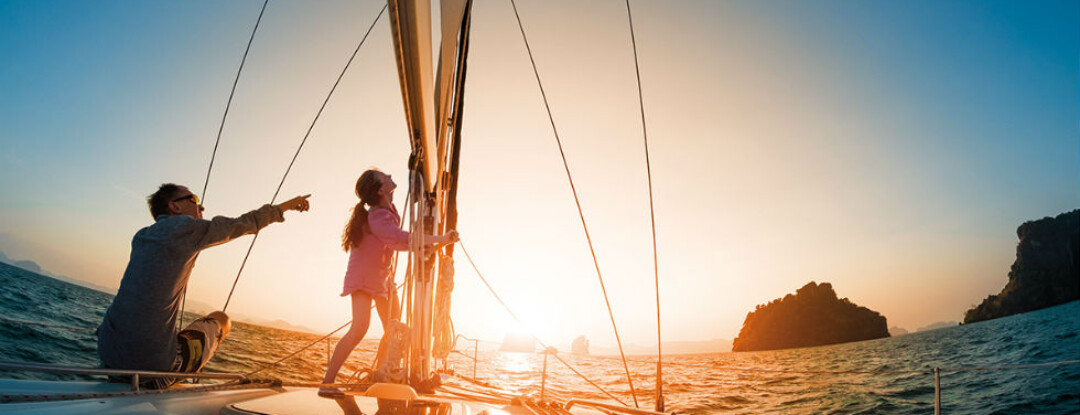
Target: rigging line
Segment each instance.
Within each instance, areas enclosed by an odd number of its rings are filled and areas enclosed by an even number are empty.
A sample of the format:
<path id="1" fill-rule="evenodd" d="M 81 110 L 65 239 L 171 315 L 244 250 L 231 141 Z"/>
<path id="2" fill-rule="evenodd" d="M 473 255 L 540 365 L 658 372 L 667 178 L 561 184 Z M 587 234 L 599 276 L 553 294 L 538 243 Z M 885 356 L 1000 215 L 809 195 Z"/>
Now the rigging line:
<path id="1" fill-rule="evenodd" d="M 572 366 L 561 357 L 557 354 L 551 355 L 556 358 L 559 362 L 563 363 L 566 367 L 576 374 L 581 377 L 587 382 L 599 389 L 610 397 L 624 406 L 628 406 L 626 403 L 604 390 L 598 385 L 584 375 Z M 636 403 L 636 396 L 635 398 L 635 405 Z"/>
<path id="2" fill-rule="evenodd" d="M 345 74 L 351 65 L 362 46 L 381 17 L 387 9 L 387 5 L 384 5 L 365 33 L 336 80 L 316 114 L 288 166 L 269 204 L 273 204 L 276 199 L 300 152 L 304 146 L 318 120 Z M 256 231 L 242 262 L 228 296 L 224 306 L 222 308 L 222 313 L 226 310 L 236 287 L 238 281 L 260 233 Z"/>
<path id="3" fill-rule="evenodd" d="M 253 29 L 245 50 L 230 92 L 216 138 L 201 194 L 202 196 L 201 203 L 205 203 L 209 180 L 216 156 L 225 123 L 235 92 L 243 68 L 252 45 L 256 33 L 266 9 L 269 0 L 265 0 Z M 183 326 L 183 314 L 186 307 L 186 285 L 181 295 L 182 303 L 181 310 L 178 316 L 179 322 L 176 329 L 180 331 Z"/>
<path id="4" fill-rule="evenodd" d="M 246 377 L 280 363 L 328 338 L 345 327 L 350 325 L 354 320 L 350 320 L 338 328 L 322 337 L 314 341 L 285 357 L 273 363 L 265 365 L 254 371 L 247 374 Z M 374 303 L 370 308 L 375 309 L 376 307 Z M 398 284 L 398 288 L 402 287 Z M 348 379 L 351 380 L 352 376 Z M 355 378 L 355 372 L 353 376 Z"/>
<path id="5" fill-rule="evenodd" d="M 253 29 L 241 61 L 222 117 L 206 176 L 203 189 L 201 193 L 201 201 L 205 202 L 210 177 L 220 142 L 223 130 L 240 77 L 245 63 L 262 18 L 266 9 L 269 0 L 265 0 Z"/>
<path id="6" fill-rule="evenodd" d="M 489 291 L 515 321 L 524 326 L 524 324 L 503 300 L 499 296 L 488 282 L 483 276 L 468 252 L 463 242 L 460 239 L 457 244 L 461 248 L 461 252 L 465 254 L 466 258 L 478 276 Z M 625 406 L 627 405 L 616 397 L 595 383 L 583 374 L 575 369 L 571 365 L 556 354 L 552 355 L 565 365 L 572 371 L 583 379 L 614 400 Z M 530 332 L 530 334 L 537 343 L 546 350 L 549 347 L 535 335 Z"/>
<path id="7" fill-rule="evenodd" d="M 522 35 L 543 100 L 565 169 L 589 247 L 611 321 L 621 356 L 624 361 L 624 368 L 632 396 L 636 407 L 639 407 L 631 376 L 625 360 L 625 355 L 615 321 L 611 306 L 601 274 L 596 255 L 586 223 L 581 205 L 563 147 L 553 117 L 538 71 L 516 4 L 515 0 L 510 0 L 520 31 Z"/>
<path id="8" fill-rule="evenodd" d="M 662 369 L 663 356 L 662 351 L 659 283 L 658 262 L 654 199 L 651 169 L 651 164 L 644 106 L 640 67 L 630 4 L 629 0 L 625 0 L 633 50 L 641 120 L 648 183 L 653 255 L 654 263 L 654 275 L 656 299 L 657 343 L 658 350 L 656 374 L 656 411 L 664 412 L 663 394 Z"/>
<path id="9" fill-rule="evenodd" d="M 351 324 L 352 320 L 340 326 L 339 328 L 312 342 L 306 346 L 272 363 L 263 366 L 251 372 L 245 374 L 245 376 L 249 376 L 276 365 L 288 359 L 322 341 L 328 338 L 332 335 Z"/>

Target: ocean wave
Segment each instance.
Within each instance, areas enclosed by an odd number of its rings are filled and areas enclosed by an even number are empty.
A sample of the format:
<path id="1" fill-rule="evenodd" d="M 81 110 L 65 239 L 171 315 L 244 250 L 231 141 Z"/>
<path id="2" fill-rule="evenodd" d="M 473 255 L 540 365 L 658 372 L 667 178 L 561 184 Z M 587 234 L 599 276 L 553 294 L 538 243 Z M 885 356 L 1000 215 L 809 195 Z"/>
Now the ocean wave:
<path id="1" fill-rule="evenodd" d="M 931 369 L 941 368 L 942 402 L 946 413 L 1073 413 L 1080 404 L 1080 365 L 988 370 L 995 367 L 1075 359 L 1080 355 L 1080 301 L 1056 307 L 991 321 L 864 342 L 780 351 L 709 354 L 665 357 L 664 388 L 667 409 L 687 413 L 925 413 L 932 410 L 935 391 Z M 112 298 L 108 295 L 0 264 L 0 283 L 7 287 L 0 295 L 0 355 L 9 360 L 97 367 L 96 342 L 92 333 Z M 267 367 L 259 373 L 292 382 L 319 382 L 325 370 L 328 349 L 323 341 L 277 365 L 268 366 L 320 337 L 237 322 L 206 370 L 216 372 L 244 373 Z M 606 392 L 600 391 L 562 365 L 549 361 L 544 396 L 568 399 L 608 400 L 607 392 L 629 403 L 633 400 L 619 359 L 569 355 L 565 358 Z M 476 376 L 518 394 L 539 396 L 543 355 L 481 351 Z M 650 409 L 656 391 L 654 364 L 646 357 L 630 363 L 640 406 Z M 378 342 L 368 338 L 350 357 L 339 380 L 370 365 Z M 452 353 L 446 365 L 459 373 L 472 375 L 472 349 L 465 346 L 467 357 Z M 75 380 L 79 376 L 5 372 L 4 377 Z"/>

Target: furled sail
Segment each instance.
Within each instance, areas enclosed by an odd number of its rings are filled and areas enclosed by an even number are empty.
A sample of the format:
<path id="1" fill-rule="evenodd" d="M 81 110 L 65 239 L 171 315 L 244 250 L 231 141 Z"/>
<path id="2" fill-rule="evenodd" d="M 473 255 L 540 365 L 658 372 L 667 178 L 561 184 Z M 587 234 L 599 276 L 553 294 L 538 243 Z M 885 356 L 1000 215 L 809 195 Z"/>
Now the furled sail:
<path id="1" fill-rule="evenodd" d="M 404 108 L 413 152 L 409 170 L 421 177 L 423 190 L 413 194 L 418 213 L 411 229 L 431 233 L 443 233 L 456 226 L 456 197 L 460 144 L 460 128 L 471 0 L 440 0 L 439 56 L 436 76 L 432 77 L 431 0 L 388 0 Z M 453 271 L 452 250 L 448 247 L 446 255 L 436 258 L 415 254 L 410 265 L 412 286 L 411 309 L 408 322 L 412 330 L 410 369 L 412 381 L 422 381 L 431 375 L 431 357 L 445 358 L 452 346 L 454 334 L 449 319 L 450 294 L 453 287 Z"/>
<path id="2" fill-rule="evenodd" d="M 436 115 L 439 122 L 438 138 L 439 160 L 438 170 L 445 173 L 440 176 L 437 187 L 439 209 L 444 213 L 439 230 L 444 232 L 457 227 L 457 206 L 456 201 L 461 139 L 461 120 L 464 103 L 464 87 L 469 39 L 471 0 L 443 0 L 441 4 L 441 44 L 438 71 L 436 77 Z M 453 348 L 455 336 L 450 319 L 451 293 L 454 287 L 453 246 L 448 246 L 445 255 L 440 258 L 439 275 L 436 287 L 433 315 L 432 354 L 436 359 L 446 359 Z"/>
<path id="3" fill-rule="evenodd" d="M 440 7 L 441 15 L 440 25 L 441 29 L 440 47 L 435 88 L 435 116 L 438 121 L 437 144 L 439 158 L 437 167 L 439 171 L 446 171 L 448 161 L 445 157 L 449 152 L 448 144 L 451 140 L 451 110 L 456 93 L 461 91 L 461 85 L 455 84 L 455 76 L 458 72 L 458 57 L 465 57 L 459 51 L 460 34 L 465 30 L 465 20 L 466 8 L 471 5 L 465 0 L 443 0 Z"/>
<path id="4" fill-rule="evenodd" d="M 437 152 L 434 137 L 437 130 L 435 126 L 432 66 L 431 55 L 431 9 L 429 1 L 417 0 L 388 0 L 389 11 L 403 102 L 413 153 L 419 159 L 414 161 L 419 164 L 425 183 L 425 191 L 432 191 L 437 177 Z"/>

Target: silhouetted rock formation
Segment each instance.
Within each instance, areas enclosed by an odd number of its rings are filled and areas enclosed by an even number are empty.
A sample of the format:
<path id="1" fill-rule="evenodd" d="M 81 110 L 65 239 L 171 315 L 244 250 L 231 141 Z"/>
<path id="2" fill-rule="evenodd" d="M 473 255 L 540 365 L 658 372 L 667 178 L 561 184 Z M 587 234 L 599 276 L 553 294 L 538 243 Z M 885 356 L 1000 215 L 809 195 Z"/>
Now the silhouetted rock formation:
<path id="1" fill-rule="evenodd" d="M 979 305 L 967 311 L 964 318 L 965 324 L 1036 310 L 1080 299 L 1080 209 L 1053 217 L 1023 223 L 1017 230 L 1019 241 L 1016 252 L 1016 259 L 1008 275 L 1009 281 L 999 294 L 989 296 Z"/>
<path id="2" fill-rule="evenodd" d="M 589 355 L 589 342 L 586 337 L 582 335 L 574 339 L 572 343 L 571 348 L 573 354 L 585 355 Z"/>
<path id="3" fill-rule="evenodd" d="M 795 295 L 788 294 L 784 298 L 774 300 L 765 305 L 758 305 L 754 311 L 748 314 L 738 337 L 734 340 L 733 351 L 771 350 L 825 345 L 889 337 L 886 318 L 874 311 L 854 304 L 846 298 L 838 299 L 830 283 L 811 283 L 797 290 Z"/>
<path id="4" fill-rule="evenodd" d="M 532 353 L 535 352 L 536 346 L 536 340 L 529 335 L 514 333 L 507 333 L 504 337 L 504 339 L 500 346 L 499 351 L 504 352 Z"/>

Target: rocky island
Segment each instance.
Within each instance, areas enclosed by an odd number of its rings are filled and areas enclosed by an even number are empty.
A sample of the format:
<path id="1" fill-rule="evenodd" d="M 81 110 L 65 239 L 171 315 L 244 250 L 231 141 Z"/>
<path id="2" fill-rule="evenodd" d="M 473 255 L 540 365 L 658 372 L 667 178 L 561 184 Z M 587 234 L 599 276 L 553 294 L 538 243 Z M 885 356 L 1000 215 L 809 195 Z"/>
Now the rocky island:
<path id="1" fill-rule="evenodd" d="M 965 312 L 964 324 L 998 318 L 1048 307 L 1080 299 L 1080 209 L 1056 216 L 1023 223 L 1017 230 L 1018 242 L 1015 260 L 1008 275 L 1008 282 L 999 294 L 987 296 L 979 305 Z"/>
<path id="2" fill-rule="evenodd" d="M 573 354 L 584 355 L 589 355 L 589 342 L 586 337 L 583 335 L 574 339 L 571 345 L 571 350 Z"/>
<path id="3" fill-rule="evenodd" d="M 758 305 L 754 311 L 748 313 L 743 326 L 733 345 L 733 351 L 755 351 L 817 346 L 889 337 L 886 318 L 875 311 L 856 305 L 846 298 L 838 298 L 830 283 L 811 282 L 796 291 L 794 295 L 789 294 L 782 298 L 774 300 L 765 305 Z"/>

